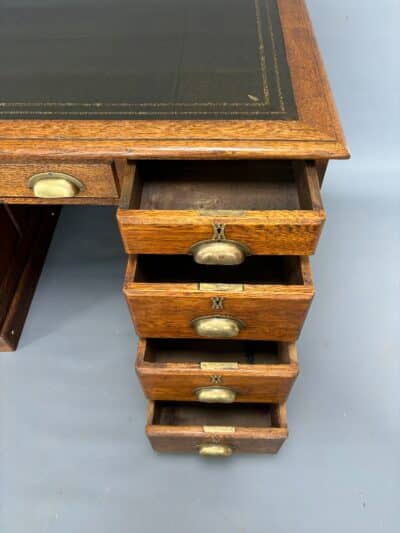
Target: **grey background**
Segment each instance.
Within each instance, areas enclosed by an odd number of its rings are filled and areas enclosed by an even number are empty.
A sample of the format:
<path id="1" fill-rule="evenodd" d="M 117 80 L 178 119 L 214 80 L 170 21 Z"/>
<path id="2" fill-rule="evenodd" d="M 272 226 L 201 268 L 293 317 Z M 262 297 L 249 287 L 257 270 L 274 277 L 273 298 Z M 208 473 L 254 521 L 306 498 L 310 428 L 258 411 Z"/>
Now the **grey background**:
<path id="1" fill-rule="evenodd" d="M 302 372 L 288 402 L 290 437 L 278 456 L 241 456 L 222 463 L 194 457 L 155 455 L 144 437 L 145 401 L 133 372 L 136 342 L 121 291 L 125 260 L 111 208 L 66 208 L 62 215 L 17 353 L 1 354 L 1 441 L 2 533 L 143 532 L 194 532 L 215 531 L 231 533 L 374 532 L 397 533 L 399 529 L 400 330 L 399 326 L 400 194 L 398 154 L 399 94 L 399 30 L 400 5 L 398 0 L 365 1 L 309 0 L 309 6 L 353 155 L 352 161 L 332 163 L 323 192 L 329 219 L 313 264 L 317 295 L 298 346 Z"/>

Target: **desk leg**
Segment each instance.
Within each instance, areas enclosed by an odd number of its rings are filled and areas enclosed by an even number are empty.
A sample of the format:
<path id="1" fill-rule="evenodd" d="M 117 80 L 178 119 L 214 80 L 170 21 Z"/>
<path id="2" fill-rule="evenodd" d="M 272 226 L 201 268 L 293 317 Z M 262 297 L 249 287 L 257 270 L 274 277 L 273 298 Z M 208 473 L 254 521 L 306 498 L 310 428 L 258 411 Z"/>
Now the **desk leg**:
<path id="1" fill-rule="evenodd" d="M 0 351 L 12 351 L 16 349 L 34 293 L 47 253 L 61 208 L 54 206 L 23 206 L 0 204 Z"/>

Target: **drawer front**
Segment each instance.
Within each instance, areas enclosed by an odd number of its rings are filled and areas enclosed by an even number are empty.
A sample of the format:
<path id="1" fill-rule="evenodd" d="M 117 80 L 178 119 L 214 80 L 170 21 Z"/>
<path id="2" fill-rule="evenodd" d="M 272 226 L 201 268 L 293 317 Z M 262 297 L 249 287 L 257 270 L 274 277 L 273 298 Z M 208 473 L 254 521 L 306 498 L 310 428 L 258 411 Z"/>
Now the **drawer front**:
<path id="1" fill-rule="evenodd" d="M 149 399 L 156 400 L 197 401 L 199 391 L 221 390 L 234 393 L 234 401 L 238 402 L 271 403 L 286 401 L 297 375 L 296 371 L 288 372 L 276 371 L 276 375 L 270 375 L 267 370 L 265 375 L 258 375 L 253 372 L 238 371 L 232 372 L 218 370 L 214 372 L 186 371 L 172 371 L 154 370 L 139 368 L 137 370 L 144 392 Z"/>
<path id="2" fill-rule="evenodd" d="M 157 403 L 149 402 L 148 423 L 146 427 L 146 433 L 154 450 L 162 453 L 166 452 L 191 453 L 206 456 L 228 457 L 237 453 L 268 453 L 273 454 L 278 452 L 288 435 L 286 416 L 286 408 L 284 404 L 276 406 L 276 427 L 239 427 L 217 426 L 185 426 L 163 425 L 155 423 L 154 408 Z"/>
<path id="3" fill-rule="evenodd" d="M 110 205 L 118 203 L 119 193 L 119 185 L 115 166 L 112 162 L 86 161 L 81 162 L 61 161 L 42 161 L 35 163 L 22 163 L 6 162 L 0 164 L 0 198 L 9 203 L 54 204 L 93 204 Z"/>
<path id="4" fill-rule="evenodd" d="M 235 244 L 247 254 L 260 255 L 312 255 L 316 249 L 324 220 L 323 215 L 304 212 L 303 214 L 287 212 L 278 212 L 274 213 L 264 212 L 256 213 L 246 212 L 234 214 L 225 214 L 219 213 L 204 215 L 197 213 L 127 211 L 118 210 L 118 222 L 126 252 L 136 254 L 195 254 L 198 247 L 220 239 L 219 231 L 223 230 L 224 241 Z"/>
<path id="5" fill-rule="evenodd" d="M 225 447 L 231 454 L 240 453 L 262 453 L 273 454 L 277 453 L 287 437 L 287 430 L 274 428 L 265 430 L 259 429 L 246 429 L 236 430 L 234 434 L 217 433 L 206 433 L 199 428 L 195 428 L 187 430 L 178 428 L 146 426 L 146 433 L 154 450 L 161 453 L 189 453 L 200 454 L 202 447 L 211 447 L 216 445 Z"/>
<path id="6" fill-rule="evenodd" d="M 152 342 L 140 338 L 138 348 L 136 370 L 147 398 L 154 400 L 197 401 L 215 403 L 245 402 L 250 403 L 283 403 L 286 399 L 298 374 L 298 369 L 296 349 L 294 344 L 285 345 L 288 360 L 284 363 L 278 364 L 245 364 L 221 362 L 185 363 L 169 363 L 146 360 L 147 353 L 151 350 Z M 203 359 L 207 362 L 207 353 L 204 351 Z"/>
<path id="7" fill-rule="evenodd" d="M 196 320 L 208 319 L 211 317 L 232 319 L 240 324 L 236 335 L 232 335 L 233 339 L 264 339 L 282 341 L 295 341 L 299 335 L 313 296 L 313 289 L 296 290 L 295 288 L 270 289 L 266 288 L 250 289 L 239 294 L 229 293 L 220 294 L 211 292 L 201 293 L 199 291 L 181 290 L 177 287 L 163 291 L 137 287 L 133 289 L 125 289 L 125 293 L 137 333 L 140 337 L 147 338 L 200 338 L 204 336 L 195 329 Z M 215 298 L 224 297 L 224 309 L 218 312 L 213 310 Z M 221 335 L 215 334 L 209 336 L 213 338 L 226 338 L 225 330 Z"/>
<path id="8" fill-rule="evenodd" d="M 246 182 L 246 176 L 238 183 L 245 189 L 240 193 L 243 197 L 243 209 L 160 209 L 160 202 L 139 200 L 141 195 L 146 196 L 142 191 L 146 180 L 142 180 L 138 172 L 132 170 L 130 189 L 124 196 L 134 195 L 125 205 L 132 208 L 118 210 L 117 218 L 125 249 L 130 254 L 192 254 L 197 261 L 214 260 L 214 264 L 230 264 L 233 258 L 224 259 L 220 253 L 213 260 L 205 247 L 217 242 L 220 246 L 222 242 L 238 247 L 242 262 L 246 255 L 312 255 L 316 248 L 325 218 L 325 214 L 320 196 L 318 175 L 315 164 L 297 163 L 298 171 L 297 183 L 299 207 L 295 209 L 289 200 L 285 201 L 287 192 L 282 181 L 282 187 L 280 209 L 270 209 L 260 210 L 260 204 L 252 198 L 252 202 L 258 208 L 253 210 L 245 209 L 250 197 L 258 194 Z M 188 174 L 187 189 L 176 189 L 176 194 L 191 195 L 195 198 L 198 193 L 197 188 L 190 192 L 191 182 Z M 259 196 L 270 193 L 279 196 L 279 180 L 272 191 L 260 189 Z M 173 196 L 169 190 L 162 188 L 156 195 L 158 200 L 162 191 L 165 196 Z M 227 183 L 226 187 L 231 190 L 239 186 L 232 181 Z M 216 189 L 215 194 L 224 194 L 224 190 Z M 155 194 L 154 185 L 151 194 L 147 193 L 152 199 Z M 171 199 L 166 205 L 170 207 L 175 203 Z M 195 199 L 188 203 L 197 204 Z M 216 204 L 209 199 L 209 205 Z M 198 250 L 202 247 L 202 255 Z M 129 184 L 129 178 L 124 183 Z M 210 189 L 214 186 L 210 183 Z"/>

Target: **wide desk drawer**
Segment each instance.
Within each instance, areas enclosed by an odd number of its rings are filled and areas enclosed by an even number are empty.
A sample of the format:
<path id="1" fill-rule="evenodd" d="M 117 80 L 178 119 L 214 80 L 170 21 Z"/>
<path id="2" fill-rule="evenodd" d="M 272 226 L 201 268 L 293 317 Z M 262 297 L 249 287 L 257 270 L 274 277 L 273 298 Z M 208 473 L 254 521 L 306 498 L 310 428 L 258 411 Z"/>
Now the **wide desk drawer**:
<path id="1" fill-rule="evenodd" d="M 204 403 L 232 403 L 236 402 L 259 403 L 281 403 L 285 401 L 298 374 L 298 366 L 296 348 L 294 344 L 263 341 L 245 341 L 194 339 L 140 339 L 136 364 L 136 370 L 147 398 L 154 400 L 197 401 Z"/>
<path id="2" fill-rule="evenodd" d="M 44 160 L 30 163 L 0 162 L 0 200 L 9 203 L 49 204 L 53 203 L 62 204 L 93 204 L 110 205 L 118 203 L 119 195 L 119 184 L 115 164 L 110 161 L 54 161 Z"/>
<path id="3" fill-rule="evenodd" d="M 155 451 L 162 452 L 177 452 L 196 453 L 203 456 L 228 457 L 235 453 L 276 453 L 288 436 L 286 409 L 285 404 L 253 404 L 209 405 L 197 403 L 165 402 L 149 402 L 146 432 Z"/>
<path id="4" fill-rule="evenodd" d="M 141 255 L 130 257 L 127 270 L 124 291 L 138 335 L 143 338 L 223 338 L 285 341 L 295 341 L 299 335 L 314 293 L 309 258 L 290 256 L 253 256 L 241 265 L 229 267 L 198 265 L 188 256 L 171 256 Z"/>
<path id="5" fill-rule="evenodd" d="M 124 189 L 117 217 L 125 249 L 129 254 L 191 254 L 197 263 L 231 265 L 243 262 L 248 255 L 311 255 L 315 251 L 325 216 L 320 194 L 318 174 L 315 163 L 302 161 L 191 161 L 140 162 L 132 166 L 130 173 L 124 182 Z"/>

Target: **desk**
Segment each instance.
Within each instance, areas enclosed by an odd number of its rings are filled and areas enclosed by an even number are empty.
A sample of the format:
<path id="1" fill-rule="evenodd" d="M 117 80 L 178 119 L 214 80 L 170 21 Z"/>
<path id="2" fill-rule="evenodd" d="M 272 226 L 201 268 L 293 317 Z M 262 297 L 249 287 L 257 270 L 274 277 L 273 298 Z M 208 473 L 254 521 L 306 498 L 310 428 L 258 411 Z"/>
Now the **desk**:
<path id="1" fill-rule="evenodd" d="M 12 350 L 16 347 L 61 206 L 65 204 L 117 205 L 119 229 L 129 258 L 124 290 L 135 326 L 141 339 L 136 368 L 150 402 L 147 434 L 158 451 L 199 451 L 203 455 L 229 455 L 234 451 L 276 452 L 287 436 L 285 401 L 298 370 L 295 345 L 314 293 L 308 256 L 314 254 L 325 218 L 320 189 L 329 159 L 348 159 L 349 154 L 303 0 L 146 0 L 56 1 L 51 3 L 12 1 L 0 7 L 0 228 L 0 350 Z"/>

